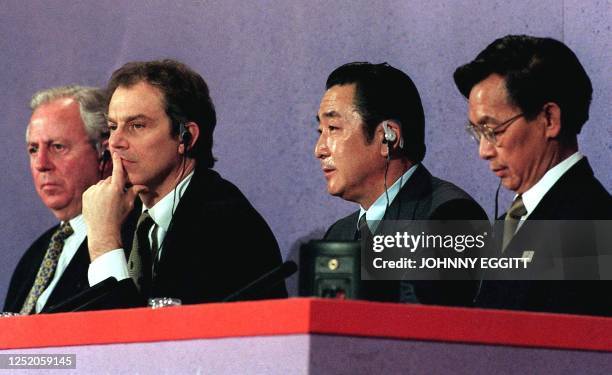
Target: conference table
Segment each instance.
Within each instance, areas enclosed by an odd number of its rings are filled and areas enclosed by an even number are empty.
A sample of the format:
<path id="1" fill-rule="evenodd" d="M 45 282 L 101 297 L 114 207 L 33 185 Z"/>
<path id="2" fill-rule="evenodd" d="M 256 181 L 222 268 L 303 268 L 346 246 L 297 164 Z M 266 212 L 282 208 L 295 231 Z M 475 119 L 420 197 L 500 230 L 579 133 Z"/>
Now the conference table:
<path id="1" fill-rule="evenodd" d="M 557 314 L 447 307 L 314 298 L 291 298 L 283 300 L 204 304 L 167 307 L 33 315 L 0 318 L 0 374 L 17 368 L 14 361 L 16 356 L 22 358 L 19 374 L 68 373 L 141 374 L 158 373 L 181 374 L 248 374 L 252 373 L 277 374 L 375 374 L 415 373 L 419 374 L 460 373 L 472 374 L 547 373 L 612 374 L 612 318 Z M 57 357 L 68 356 L 71 363 L 60 372 Z M 40 357 L 54 356 L 56 363 L 41 368 Z M 30 358 L 40 358 L 38 366 Z M 23 359 L 29 359 L 29 368 Z"/>

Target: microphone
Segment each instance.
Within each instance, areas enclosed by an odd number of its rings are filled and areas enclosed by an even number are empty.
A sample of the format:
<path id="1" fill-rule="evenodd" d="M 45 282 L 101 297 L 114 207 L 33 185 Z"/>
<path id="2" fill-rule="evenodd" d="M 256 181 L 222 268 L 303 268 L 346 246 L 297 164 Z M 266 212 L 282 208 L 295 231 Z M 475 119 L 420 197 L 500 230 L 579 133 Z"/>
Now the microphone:
<path id="1" fill-rule="evenodd" d="M 80 292 L 69 298 L 49 307 L 45 306 L 40 313 L 52 313 L 82 311 L 97 310 L 104 310 L 120 308 L 129 308 L 146 306 L 146 300 L 139 296 L 138 292 L 133 285 L 130 278 L 119 281 L 113 277 L 109 277 L 101 282 Z M 117 300 L 122 302 L 120 304 L 112 303 Z"/>
<path id="2" fill-rule="evenodd" d="M 248 296 L 252 294 L 256 291 L 261 291 L 269 289 L 295 273 L 298 268 L 296 263 L 292 261 L 287 261 L 256 279 L 223 299 L 222 302 L 227 302 L 236 301 L 238 298 Z"/>

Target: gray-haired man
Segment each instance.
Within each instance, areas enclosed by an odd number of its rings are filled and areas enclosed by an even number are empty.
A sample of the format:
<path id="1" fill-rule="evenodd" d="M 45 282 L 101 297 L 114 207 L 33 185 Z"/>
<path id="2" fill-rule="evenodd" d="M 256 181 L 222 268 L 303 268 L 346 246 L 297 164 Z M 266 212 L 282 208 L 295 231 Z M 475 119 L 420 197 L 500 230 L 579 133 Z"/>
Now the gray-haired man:
<path id="1" fill-rule="evenodd" d="M 90 261 L 85 239 L 87 231 L 86 225 L 81 215 L 81 200 L 83 192 L 110 171 L 110 163 L 106 163 L 104 155 L 108 134 L 105 116 L 106 104 L 104 93 L 95 87 L 67 86 L 38 91 L 33 97 L 30 104 L 32 114 L 26 132 L 26 142 L 35 189 L 43 202 L 60 222 L 40 236 L 24 254 L 12 277 L 4 307 L 5 311 L 33 314 L 68 298 L 88 287 L 87 272 Z"/>

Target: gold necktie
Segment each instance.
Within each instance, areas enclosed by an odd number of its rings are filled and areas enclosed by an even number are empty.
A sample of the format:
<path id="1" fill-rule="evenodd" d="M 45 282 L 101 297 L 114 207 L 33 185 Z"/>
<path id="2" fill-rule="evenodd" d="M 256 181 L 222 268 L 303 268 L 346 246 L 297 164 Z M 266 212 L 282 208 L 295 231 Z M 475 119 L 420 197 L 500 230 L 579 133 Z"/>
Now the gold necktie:
<path id="1" fill-rule="evenodd" d="M 519 195 L 514 201 L 509 209 L 506 214 L 504 222 L 504 229 L 502 251 L 503 253 L 513 237 L 516 231 L 521 218 L 523 216 L 527 214 L 527 211 L 523 203 L 521 195 Z"/>
<path id="2" fill-rule="evenodd" d="M 151 228 L 155 223 L 145 209 L 138 220 L 136 230 L 128 262 L 128 274 L 134 281 L 138 289 L 146 296 L 149 294 L 152 277 L 152 249 L 149 240 L 149 232 Z M 156 247 L 156 236 L 154 232 L 153 237 L 154 242 L 152 247 Z"/>
<path id="3" fill-rule="evenodd" d="M 44 258 L 38 272 L 34 283 L 27 297 L 21 310 L 21 314 L 31 314 L 34 310 L 37 300 L 47 287 L 53 278 L 57 266 L 58 260 L 63 248 L 65 240 L 74 233 L 74 232 L 69 223 L 64 221 L 52 236 Z"/>

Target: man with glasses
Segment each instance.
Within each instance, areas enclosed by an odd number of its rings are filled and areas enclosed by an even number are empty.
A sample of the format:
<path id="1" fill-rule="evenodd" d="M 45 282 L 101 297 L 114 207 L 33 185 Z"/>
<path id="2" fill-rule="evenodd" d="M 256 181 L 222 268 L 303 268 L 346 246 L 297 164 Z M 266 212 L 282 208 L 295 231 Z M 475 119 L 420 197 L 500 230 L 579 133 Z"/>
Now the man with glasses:
<path id="1" fill-rule="evenodd" d="M 538 249 L 536 243 L 547 235 L 560 237 L 557 233 L 534 233 L 533 228 L 536 220 L 609 220 L 612 215 L 611 196 L 596 178 L 586 158 L 578 150 L 577 135 L 587 120 L 592 91 L 590 79 L 574 53 L 562 43 L 554 39 L 509 35 L 493 42 L 471 62 L 458 68 L 453 76 L 459 90 L 469 101 L 467 130 L 478 143 L 480 157 L 489 162 L 489 167 L 504 187 L 515 192 L 516 196 L 507 213 L 501 217 L 504 221 L 501 249 L 503 256 L 525 257 L 525 251 L 537 262 L 539 253 L 547 249 Z M 515 282 L 484 282 L 477 298 L 477 304 L 484 307 L 508 308 L 580 313 L 602 313 L 602 304 L 587 296 L 603 283 Z M 580 255 L 589 254 L 588 246 L 582 246 Z M 593 276 L 597 276 L 597 266 Z"/>

